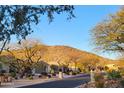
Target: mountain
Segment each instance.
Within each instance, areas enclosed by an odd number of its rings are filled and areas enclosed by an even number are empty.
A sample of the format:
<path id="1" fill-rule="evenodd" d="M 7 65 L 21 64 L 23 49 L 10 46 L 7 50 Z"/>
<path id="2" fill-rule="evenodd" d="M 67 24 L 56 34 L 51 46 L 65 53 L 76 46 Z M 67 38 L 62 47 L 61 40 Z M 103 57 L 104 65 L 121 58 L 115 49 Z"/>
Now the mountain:
<path id="1" fill-rule="evenodd" d="M 47 64 L 62 65 L 67 65 L 68 63 L 71 64 L 72 62 L 72 64 L 76 62 L 79 63 L 88 63 L 99 64 L 103 65 L 110 64 L 114 64 L 121 65 L 119 64 L 123 65 L 122 64 L 124 65 L 123 63 L 117 60 L 113 60 L 105 58 L 102 57 L 92 53 L 84 51 L 74 48 L 67 46 L 39 46 L 37 47 L 41 47 L 41 49 L 38 51 L 41 51 L 38 55 L 42 55 L 41 54 L 43 50 L 42 50 L 42 47 L 44 47 L 43 49 L 45 49 L 45 51 L 43 55 L 42 56 L 41 60 L 44 60 L 42 61 L 49 63 Z M 16 57 L 21 58 L 25 58 L 25 55 L 23 50 L 16 50 L 12 52 L 14 53 Z M 7 52 L 3 52 L 2 55 L 8 55 L 8 53 Z"/>
<path id="2" fill-rule="evenodd" d="M 48 64 L 57 64 L 57 62 L 59 59 L 61 63 L 66 62 L 67 60 L 71 62 L 77 62 L 75 61 L 82 63 L 87 62 L 92 63 L 94 62 L 98 64 L 105 64 L 114 63 L 112 62 L 116 63 L 116 61 L 110 59 L 104 58 L 95 54 L 88 52 L 84 51 L 74 48 L 67 46 L 47 46 L 48 48 L 46 49 L 48 49 L 43 58 L 45 60 L 48 62 L 50 63 Z"/>

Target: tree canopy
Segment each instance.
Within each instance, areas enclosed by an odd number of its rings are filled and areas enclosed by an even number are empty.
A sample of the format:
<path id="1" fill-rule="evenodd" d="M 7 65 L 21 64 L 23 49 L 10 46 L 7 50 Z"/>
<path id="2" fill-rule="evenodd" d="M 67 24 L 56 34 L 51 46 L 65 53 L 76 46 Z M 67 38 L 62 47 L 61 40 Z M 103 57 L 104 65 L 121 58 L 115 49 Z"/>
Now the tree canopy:
<path id="1" fill-rule="evenodd" d="M 111 51 L 124 52 L 124 7 L 122 8 L 117 12 L 116 13 L 111 15 L 106 19 L 99 23 L 93 28 L 91 34 L 92 32 L 92 37 L 94 41 L 93 43 L 95 44 L 97 49 L 99 50 L 106 51 Z"/>
<path id="2" fill-rule="evenodd" d="M 57 6 L 51 5 L 36 5 L 38 6 L 34 5 L 35 6 L 27 5 L 14 5 L 8 6 L 10 5 L 4 5 L 6 6 L 1 5 L 0 8 L 0 41 L 4 42 L 3 43 L 1 49 L 1 50 L 0 54 L 4 48 L 5 44 L 10 42 L 12 34 L 13 35 L 15 35 L 19 41 L 19 44 L 21 40 L 27 38 L 25 37 L 33 32 L 32 25 L 36 25 L 40 22 L 41 16 L 46 15 L 47 15 L 49 23 L 50 22 L 52 22 L 54 18 L 54 14 L 57 13 L 55 14 L 60 14 L 64 12 L 68 14 L 68 15 L 67 19 L 71 19 L 71 18 L 75 17 L 73 13 L 74 7 L 70 5 L 55 5 Z"/>

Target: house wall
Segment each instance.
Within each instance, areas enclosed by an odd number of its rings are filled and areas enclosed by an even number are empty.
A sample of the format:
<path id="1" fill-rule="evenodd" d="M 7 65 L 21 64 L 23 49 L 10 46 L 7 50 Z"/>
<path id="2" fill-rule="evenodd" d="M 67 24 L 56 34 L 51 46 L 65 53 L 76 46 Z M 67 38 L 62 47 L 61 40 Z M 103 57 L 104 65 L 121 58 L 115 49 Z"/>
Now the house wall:
<path id="1" fill-rule="evenodd" d="M 35 67 L 35 73 L 39 74 L 43 72 L 48 72 L 46 73 L 50 72 L 50 66 L 48 64 L 40 63 Z"/>
<path id="2" fill-rule="evenodd" d="M 0 69 L 1 70 L 5 70 L 8 74 L 9 70 L 9 66 L 8 65 L 1 62 L 0 63 L 2 65 Z"/>

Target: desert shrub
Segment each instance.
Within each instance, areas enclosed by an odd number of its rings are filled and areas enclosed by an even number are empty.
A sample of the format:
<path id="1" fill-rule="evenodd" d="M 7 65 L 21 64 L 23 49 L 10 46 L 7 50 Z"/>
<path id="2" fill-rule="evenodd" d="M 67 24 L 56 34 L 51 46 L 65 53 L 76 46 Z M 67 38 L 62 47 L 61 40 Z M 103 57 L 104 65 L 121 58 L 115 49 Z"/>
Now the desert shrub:
<path id="1" fill-rule="evenodd" d="M 66 75 L 69 75 L 69 72 L 65 72 Z"/>
<path id="2" fill-rule="evenodd" d="M 15 78 L 16 77 L 16 73 L 15 72 L 11 72 L 10 75 Z"/>
<path id="3" fill-rule="evenodd" d="M 124 77 L 124 68 L 120 68 L 119 70 L 122 77 L 123 75 Z"/>
<path id="4" fill-rule="evenodd" d="M 72 72 L 72 75 L 76 75 L 77 73 L 76 72 Z"/>
<path id="5" fill-rule="evenodd" d="M 47 75 L 47 78 L 51 78 L 51 75 Z"/>
<path id="6" fill-rule="evenodd" d="M 109 69 L 109 67 L 105 66 L 104 69 L 106 71 L 110 70 Z"/>
<path id="7" fill-rule="evenodd" d="M 124 86 L 124 79 L 120 80 L 120 83 L 123 88 Z"/>
<path id="8" fill-rule="evenodd" d="M 95 78 L 95 86 L 98 88 L 103 88 L 104 86 L 104 76 L 100 73 L 95 73 L 94 80 Z"/>
<path id="9" fill-rule="evenodd" d="M 52 76 L 56 76 L 56 73 L 52 73 Z"/>
<path id="10" fill-rule="evenodd" d="M 55 73 L 54 69 L 51 69 L 50 72 L 51 74 Z"/>
<path id="11" fill-rule="evenodd" d="M 69 75 L 72 75 L 73 72 L 71 71 L 70 70 Z"/>
<path id="12" fill-rule="evenodd" d="M 46 72 L 42 72 L 41 75 L 43 76 L 47 76 L 49 74 Z"/>
<path id="13" fill-rule="evenodd" d="M 108 73 L 107 76 L 108 74 L 108 79 L 117 79 L 121 78 L 121 75 L 119 71 L 111 70 L 113 71 L 108 72 Z"/>
<path id="14" fill-rule="evenodd" d="M 41 76 L 43 75 L 38 75 L 39 78 L 43 77 Z"/>
<path id="15" fill-rule="evenodd" d="M 96 83 L 95 81 L 95 86 L 98 88 L 104 88 L 104 82 L 102 81 L 97 81 Z"/>
<path id="16" fill-rule="evenodd" d="M 94 77 L 95 81 L 99 81 L 104 79 L 104 76 L 100 73 L 95 73 L 95 76 Z"/>
<path id="17" fill-rule="evenodd" d="M 28 77 L 29 80 L 33 80 L 33 76 L 32 75 Z"/>

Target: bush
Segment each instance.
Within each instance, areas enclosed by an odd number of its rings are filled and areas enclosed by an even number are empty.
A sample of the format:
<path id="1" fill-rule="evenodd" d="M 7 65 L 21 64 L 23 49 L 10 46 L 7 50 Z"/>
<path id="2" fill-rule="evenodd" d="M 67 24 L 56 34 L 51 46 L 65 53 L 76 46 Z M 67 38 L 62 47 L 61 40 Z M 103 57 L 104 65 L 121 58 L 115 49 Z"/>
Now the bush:
<path id="1" fill-rule="evenodd" d="M 98 88 L 104 88 L 104 82 L 102 81 L 98 81 L 100 82 L 95 82 L 95 86 Z"/>
<path id="2" fill-rule="evenodd" d="M 66 75 L 70 75 L 70 72 L 65 72 Z"/>
<path id="3" fill-rule="evenodd" d="M 124 80 L 123 78 L 120 82 L 120 83 L 122 86 L 123 88 L 124 86 Z"/>
<path id="4" fill-rule="evenodd" d="M 119 71 L 117 71 L 113 70 L 113 71 L 108 72 L 108 79 L 117 79 L 121 78 L 121 75 Z"/>
<path id="5" fill-rule="evenodd" d="M 94 79 L 96 80 L 94 81 L 100 81 L 104 79 L 104 76 L 100 73 L 95 73 Z"/>
<path id="6" fill-rule="evenodd" d="M 28 78 L 29 80 L 33 80 L 33 76 L 29 76 Z"/>
<path id="7" fill-rule="evenodd" d="M 38 75 L 39 78 L 43 77 L 41 76 L 43 75 Z"/>
<path id="8" fill-rule="evenodd" d="M 76 72 L 72 72 L 72 75 L 76 75 L 77 73 Z"/>
<path id="9" fill-rule="evenodd" d="M 55 73 L 54 69 L 51 69 L 50 72 L 51 74 Z"/>
<path id="10" fill-rule="evenodd" d="M 15 78 L 16 77 L 16 73 L 15 72 L 11 72 L 10 75 Z"/>
<path id="11" fill-rule="evenodd" d="M 56 74 L 54 73 L 52 73 L 52 76 L 56 76 Z"/>
<path id="12" fill-rule="evenodd" d="M 46 72 L 42 72 L 41 75 L 46 76 L 49 74 Z"/>
<path id="13" fill-rule="evenodd" d="M 104 76 L 100 73 L 95 73 L 94 80 L 95 78 L 95 86 L 98 88 L 103 88 L 104 86 Z"/>
<path id="14" fill-rule="evenodd" d="M 51 78 L 51 75 L 47 75 L 47 78 Z"/>

